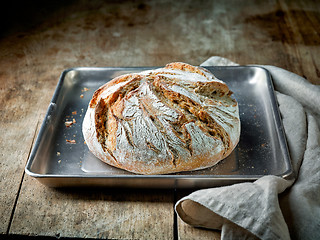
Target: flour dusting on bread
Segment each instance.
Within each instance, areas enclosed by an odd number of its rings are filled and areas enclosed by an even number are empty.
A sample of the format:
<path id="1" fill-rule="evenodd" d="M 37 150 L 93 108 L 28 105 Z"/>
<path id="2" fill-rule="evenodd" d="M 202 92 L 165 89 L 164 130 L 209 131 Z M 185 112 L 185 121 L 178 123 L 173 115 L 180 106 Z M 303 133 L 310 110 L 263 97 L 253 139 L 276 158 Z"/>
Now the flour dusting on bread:
<path id="1" fill-rule="evenodd" d="M 185 63 L 175 62 L 166 65 L 164 68 L 123 75 L 115 78 L 96 90 L 89 104 L 83 124 L 83 134 L 89 150 L 101 160 L 113 166 L 139 174 L 163 174 L 207 168 L 212 166 L 229 155 L 238 143 L 240 135 L 240 121 L 237 101 L 232 97 L 232 92 L 224 82 L 218 79 L 210 72 L 204 68 L 192 66 Z"/>

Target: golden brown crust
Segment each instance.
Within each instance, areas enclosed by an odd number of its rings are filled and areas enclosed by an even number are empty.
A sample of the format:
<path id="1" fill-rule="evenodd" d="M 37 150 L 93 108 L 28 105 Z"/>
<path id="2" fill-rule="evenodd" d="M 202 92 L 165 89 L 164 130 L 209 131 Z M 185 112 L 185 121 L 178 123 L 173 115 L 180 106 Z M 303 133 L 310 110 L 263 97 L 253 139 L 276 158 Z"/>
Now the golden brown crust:
<path id="1" fill-rule="evenodd" d="M 170 63 L 166 65 L 165 69 L 175 69 L 189 72 L 196 73 L 205 77 L 209 80 L 210 80 L 208 76 L 212 76 L 212 73 L 210 72 L 206 69 L 201 67 L 196 67 L 185 63 L 177 62 L 173 62 L 175 63 Z M 229 89 L 227 85 L 225 83 L 221 82 L 212 82 L 211 85 L 212 89 L 214 89 L 219 92 L 221 96 L 229 93 Z M 200 85 L 201 85 L 201 83 L 197 83 Z"/>
<path id="2" fill-rule="evenodd" d="M 100 99 L 101 94 L 107 89 L 122 82 L 129 81 L 127 80 L 131 80 L 135 81 L 137 76 L 134 74 L 125 74 L 127 75 L 122 75 L 118 77 L 117 77 L 105 84 L 95 91 L 92 98 L 90 102 L 90 107 L 93 108 L 97 104 Z"/>
<path id="3" fill-rule="evenodd" d="M 94 94 L 90 102 L 83 126 L 84 137 L 89 148 L 98 158 L 111 165 L 139 174 L 161 174 L 200 169 L 212 166 L 222 159 L 229 155 L 239 141 L 240 125 L 237 102 L 231 97 L 232 93 L 225 83 L 215 78 L 208 70 L 183 63 L 170 63 L 164 68 L 142 73 L 119 76 L 98 89 Z"/>

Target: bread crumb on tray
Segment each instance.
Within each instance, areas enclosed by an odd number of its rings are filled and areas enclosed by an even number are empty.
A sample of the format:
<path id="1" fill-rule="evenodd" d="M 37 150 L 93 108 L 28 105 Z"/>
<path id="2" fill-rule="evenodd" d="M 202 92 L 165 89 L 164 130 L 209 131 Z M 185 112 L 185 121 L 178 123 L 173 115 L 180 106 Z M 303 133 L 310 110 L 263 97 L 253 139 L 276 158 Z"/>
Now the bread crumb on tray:
<path id="1" fill-rule="evenodd" d="M 71 121 L 66 121 L 65 124 L 66 127 L 71 127 L 71 125 L 75 122 Z"/>
<path id="2" fill-rule="evenodd" d="M 84 92 L 89 91 L 91 89 L 89 88 L 84 87 L 81 91 Z"/>

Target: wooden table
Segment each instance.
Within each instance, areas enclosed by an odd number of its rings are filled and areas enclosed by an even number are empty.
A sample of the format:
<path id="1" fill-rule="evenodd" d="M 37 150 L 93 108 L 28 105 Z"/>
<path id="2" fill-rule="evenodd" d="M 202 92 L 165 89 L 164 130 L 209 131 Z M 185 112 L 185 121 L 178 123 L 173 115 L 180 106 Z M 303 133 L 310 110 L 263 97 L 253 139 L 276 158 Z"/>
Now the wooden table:
<path id="1" fill-rule="evenodd" d="M 0 141 L 1 146 L 0 163 L 0 226 L 1 238 L 8 234 L 12 237 L 31 236 L 69 237 L 76 238 L 143 239 L 220 239 L 220 232 L 193 228 L 181 221 L 174 213 L 174 205 L 177 200 L 191 192 L 191 190 L 132 190 L 110 189 L 58 189 L 48 188 L 23 172 L 24 168 L 39 128 L 52 96 L 60 74 L 66 68 L 84 66 L 161 66 L 173 61 L 181 61 L 197 65 L 214 55 L 223 56 L 241 64 L 266 64 L 278 66 L 299 74 L 315 84 L 320 84 L 320 4 L 316 1 L 282 1 L 278 0 L 248 1 L 244 0 L 224 1 L 173 1 L 169 0 L 157 1 L 97 1 L 68 1 L 65 5 L 51 1 L 44 1 L 35 3 L 13 2 L 8 7 L 1 10 L 0 57 L 0 124 L 1 128 Z"/>

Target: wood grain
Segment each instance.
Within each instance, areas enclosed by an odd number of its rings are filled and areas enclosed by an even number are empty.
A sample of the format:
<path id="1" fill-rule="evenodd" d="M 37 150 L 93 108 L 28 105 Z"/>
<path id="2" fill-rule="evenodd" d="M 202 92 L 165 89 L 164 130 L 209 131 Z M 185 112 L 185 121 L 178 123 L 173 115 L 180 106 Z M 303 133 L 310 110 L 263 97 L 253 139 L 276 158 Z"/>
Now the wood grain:
<path id="1" fill-rule="evenodd" d="M 47 105 L 37 105 L 38 101 L 44 103 L 49 101 L 52 92 L 49 88 L 46 92 L 42 92 L 41 87 L 45 82 L 25 81 L 28 77 L 28 71 L 23 71 L 17 70 L 10 73 L 1 74 L 1 92 L 0 96 L 1 116 L 0 122 L 1 126 L 0 143 L 1 141 L 1 153 L 0 158 L 1 170 L 0 187 L 1 191 L 0 196 L 0 210 L 2 213 L 0 216 L 0 233 L 6 233 L 8 229 L 17 197 L 24 172 L 24 167 L 31 149 L 37 127 L 39 114 L 46 109 Z M 46 81 L 46 76 L 43 76 L 43 80 Z M 36 86 L 40 88 L 36 92 Z"/>
<path id="2" fill-rule="evenodd" d="M 221 232 L 217 230 L 218 231 L 213 230 L 198 228 L 193 227 L 185 223 L 184 223 L 180 218 L 178 222 L 178 227 L 179 239 L 188 240 L 198 239 L 201 240 L 219 240 L 221 237 Z"/>
<path id="3" fill-rule="evenodd" d="M 138 190 L 134 190 L 100 189 L 96 188 L 84 189 L 54 189 L 48 188 L 42 185 L 36 180 L 26 175 L 24 179 L 23 184 L 10 230 L 10 234 L 66 237 L 87 238 L 122 239 L 173 239 L 173 196 L 172 191 L 158 191 L 154 193 Z"/>
<path id="4" fill-rule="evenodd" d="M 67 68 L 82 66 L 102 67 L 107 66 L 162 66 L 169 62 L 180 61 L 196 65 L 215 55 L 223 56 L 241 64 L 263 64 L 279 66 L 301 75 L 313 83 L 320 84 L 320 5 L 317 1 L 307 0 L 283 0 L 253 1 L 237 0 L 225 1 L 221 0 L 209 1 L 163 1 L 95 1 L 70 1 L 66 3 L 48 1 L 33 3 L 9 4 L 9 8 L 1 9 L 0 40 L 0 124 L 1 128 L 0 141 L 1 152 L 0 157 L 0 233 L 31 235 L 128 239 L 200 239 L 219 239 L 219 232 L 193 228 L 178 220 L 174 223 L 174 199 L 184 196 L 185 192 L 162 191 L 151 193 L 147 191 L 133 191 L 123 192 L 107 189 L 94 190 L 90 189 L 58 190 L 45 187 L 24 173 L 24 167 L 34 140 L 35 132 L 49 103 L 61 72 Z"/>

